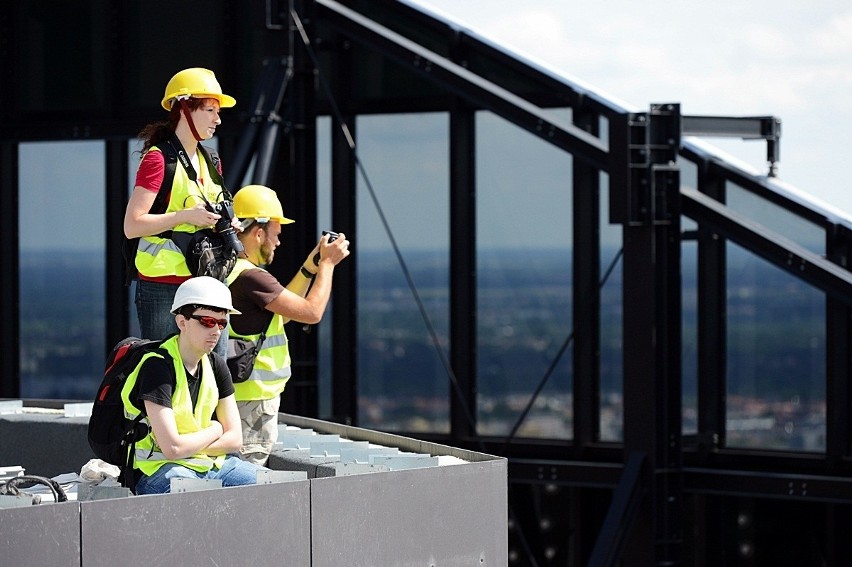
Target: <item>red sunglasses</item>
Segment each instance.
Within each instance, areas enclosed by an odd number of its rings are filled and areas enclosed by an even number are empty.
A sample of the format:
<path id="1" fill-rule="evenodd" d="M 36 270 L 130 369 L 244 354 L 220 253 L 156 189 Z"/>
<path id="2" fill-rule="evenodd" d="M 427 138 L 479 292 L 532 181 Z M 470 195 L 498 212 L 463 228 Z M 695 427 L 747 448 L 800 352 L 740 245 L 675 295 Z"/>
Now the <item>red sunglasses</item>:
<path id="1" fill-rule="evenodd" d="M 212 328 L 217 325 L 220 330 L 224 330 L 228 323 L 228 319 L 218 319 L 214 317 L 210 316 L 198 315 L 192 314 L 189 318 L 199 321 L 204 327 L 208 328 Z"/>

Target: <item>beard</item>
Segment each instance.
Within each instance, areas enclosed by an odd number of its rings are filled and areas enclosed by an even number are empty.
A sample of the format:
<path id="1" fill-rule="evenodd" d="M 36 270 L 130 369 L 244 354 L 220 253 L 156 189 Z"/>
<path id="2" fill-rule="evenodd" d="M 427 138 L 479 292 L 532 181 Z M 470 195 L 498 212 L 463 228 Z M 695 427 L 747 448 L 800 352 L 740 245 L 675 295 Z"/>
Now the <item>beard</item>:
<path id="1" fill-rule="evenodd" d="M 260 247 L 260 252 L 261 260 L 263 265 L 267 265 L 271 264 L 272 260 L 274 259 L 274 255 L 275 251 L 273 246 L 267 242 L 264 242 Z"/>

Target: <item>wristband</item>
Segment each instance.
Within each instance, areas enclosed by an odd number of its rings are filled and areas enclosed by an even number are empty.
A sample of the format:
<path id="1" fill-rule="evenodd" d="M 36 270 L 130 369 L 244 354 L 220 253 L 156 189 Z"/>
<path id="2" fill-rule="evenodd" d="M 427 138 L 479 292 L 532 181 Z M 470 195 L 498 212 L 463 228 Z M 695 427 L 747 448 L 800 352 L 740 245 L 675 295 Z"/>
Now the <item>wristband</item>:
<path id="1" fill-rule="evenodd" d="M 308 270 L 303 266 L 302 266 L 300 271 L 303 276 L 308 279 L 313 279 L 316 277 L 316 273 L 312 272 Z"/>

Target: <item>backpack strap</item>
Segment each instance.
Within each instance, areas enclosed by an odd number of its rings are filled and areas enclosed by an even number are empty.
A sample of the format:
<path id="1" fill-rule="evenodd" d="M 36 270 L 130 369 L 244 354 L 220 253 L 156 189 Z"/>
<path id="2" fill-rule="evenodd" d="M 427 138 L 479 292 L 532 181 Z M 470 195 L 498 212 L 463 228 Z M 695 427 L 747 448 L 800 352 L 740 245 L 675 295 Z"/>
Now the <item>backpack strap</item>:
<path id="1" fill-rule="evenodd" d="M 150 425 L 144 424 L 144 435 L 141 422 L 148 417 L 144 406 L 144 402 L 142 402 L 139 413 L 132 421 L 125 434 L 125 443 L 128 448 L 126 461 L 122 467 L 120 475 L 121 485 L 127 487 L 135 494 L 135 457 L 136 443 L 150 433 Z M 152 351 L 162 356 L 167 363 L 167 367 L 172 371 L 173 369 L 172 358 L 168 351 L 159 346 Z M 173 333 L 162 339 L 161 343 L 173 336 L 178 333 Z M 153 446 L 151 451 L 153 454 Z"/>
<path id="2" fill-rule="evenodd" d="M 127 487 L 135 494 L 135 457 L 136 443 L 145 436 L 140 437 L 141 433 L 141 421 L 146 418 L 146 413 L 143 409 L 132 421 L 125 434 L 125 440 L 124 442 L 127 447 L 126 460 L 121 468 L 120 479 L 121 485 Z M 145 425 L 146 429 L 151 426 Z"/>
<path id="3" fill-rule="evenodd" d="M 166 211 L 169 197 L 170 197 L 172 184 L 174 179 L 177 161 L 177 152 L 168 140 L 167 142 L 158 146 L 164 157 L 165 166 L 163 179 L 160 188 L 148 213 L 157 214 L 162 214 Z"/>
<path id="4" fill-rule="evenodd" d="M 201 144 L 197 144 L 197 149 L 201 154 L 208 166 L 208 170 L 212 181 L 221 187 L 223 191 L 223 195 L 226 200 L 233 199 L 218 169 L 221 161 L 217 152 Z M 182 145 L 174 133 L 166 143 L 175 154 L 176 158 L 184 168 L 190 180 L 197 183 L 197 174 Z"/>
<path id="5" fill-rule="evenodd" d="M 164 176 L 161 187 L 149 212 L 157 214 L 165 213 L 178 161 L 182 164 L 190 180 L 197 183 L 197 173 L 188 158 L 183 147 L 174 133 L 173 135 L 158 147 L 162 152 L 165 162 Z M 232 199 L 231 194 L 225 186 L 224 181 L 218 170 L 220 160 L 219 155 L 216 151 L 198 143 L 197 147 L 207 164 L 212 180 L 223 188 L 223 193 L 226 199 Z M 157 236 L 171 240 L 173 234 L 171 230 L 161 232 Z M 168 191 L 163 191 L 164 187 L 168 187 Z M 202 192 L 201 197 L 207 202 Z"/>
<path id="6" fill-rule="evenodd" d="M 230 192 L 226 187 L 224 179 L 220 173 L 219 170 L 221 160 L 218 153 L 214 150 L 199 143 L 198 148 L 207 163 L 211 178 L 216 184 L 222 187 L 224 196 L 226 200 L 232 200 L 232 196 Z"/>
<path id="7" fill-rule="evenodd" d="M 176 168 L 177 156 L 173 148 L 167 143 L 158 146 L 163 155 L 165 164 L 164 175 L 161 185 L 149 210 L 150 214 L 164 214 L 167 208 Z M 135 267 L 135 258 L 140 238 L 129 239 L 124 239 L 122 252 L 125 262 L 125 286 L 129 286 L 139 275 Z M 156 236 L 170 239 L 171 231 L 165 231 Z"/>

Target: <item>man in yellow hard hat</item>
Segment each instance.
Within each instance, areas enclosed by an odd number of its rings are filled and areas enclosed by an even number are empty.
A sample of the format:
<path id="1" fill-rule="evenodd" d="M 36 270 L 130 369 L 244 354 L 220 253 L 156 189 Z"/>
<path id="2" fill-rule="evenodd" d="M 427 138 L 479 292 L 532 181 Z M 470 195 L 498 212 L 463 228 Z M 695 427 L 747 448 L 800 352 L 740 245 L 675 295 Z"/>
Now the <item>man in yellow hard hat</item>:
<path id="1" fill-rule="evenodd" d="M 238 236 L 244 247 L 246 257 L 239 259 L 226 281 L 231 290 L 235 307 L 242 313 L 231 318 L 229 356 L 238 341 L 252 341 L 258 348 L 253 365 L 242 375 L 232 367 L 236 400 L 242 422 L 243 444 L 240 454 L 243 459 L 261 465 L 265 464 L 277 437 L 277 416 L 280 405 L 280 397 L 291 374 L 289 349 L 284 324 L 291 320 L 314 325 L 321 320 L 331 294 L 334 267 L 349 255 L 349 242 L 341 232 L 334 240 L 328 235 L 323 235 L 293 279 L 285 286 L 264 268 L 273 261 L 275 250 L 280 244 L 281 225 L 295 222 L 284 216 L 280 200 L 272 189 L 259 185 L 248 185 L 237 191 L 234 197 L 234 215 L 242 221 L 243 230 Z"/>

